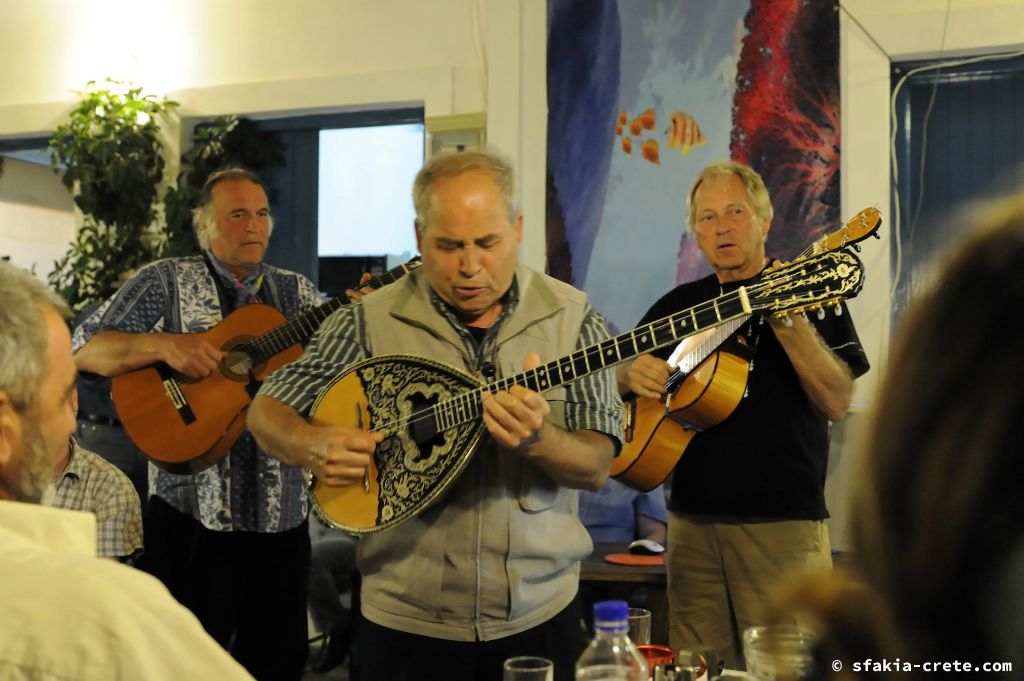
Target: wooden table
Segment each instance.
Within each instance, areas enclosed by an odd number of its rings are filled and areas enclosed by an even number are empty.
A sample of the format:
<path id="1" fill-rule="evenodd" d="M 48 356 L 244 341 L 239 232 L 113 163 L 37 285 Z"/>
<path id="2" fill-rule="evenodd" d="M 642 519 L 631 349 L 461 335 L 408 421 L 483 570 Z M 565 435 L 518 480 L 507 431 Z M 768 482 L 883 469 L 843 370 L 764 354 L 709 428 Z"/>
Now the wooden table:
<path id="1" fill-rule="evenodd" d="M 652 643 L 668 645 L 667 575 L 665 566 L 630 566 L 614 564 L 603 559 L 605 555 L 617 553 L 628 553 L 627 544 L 618 544 L 596 543 L 592 554 L 581 562 L 580 582 L 607 583 L 642 585 L 649 591 L 649 604 L 652 614 Z"/>

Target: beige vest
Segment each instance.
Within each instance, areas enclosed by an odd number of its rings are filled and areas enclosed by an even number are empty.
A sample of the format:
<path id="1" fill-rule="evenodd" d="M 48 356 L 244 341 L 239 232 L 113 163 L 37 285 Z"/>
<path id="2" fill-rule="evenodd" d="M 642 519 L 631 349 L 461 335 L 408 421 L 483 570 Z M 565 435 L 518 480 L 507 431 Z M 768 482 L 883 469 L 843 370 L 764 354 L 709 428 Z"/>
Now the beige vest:
<path id="1" fill-rule="evenodd" d="M 515 634 L 547 621 L 572 601 L 578 587 L 578 562 L 592 551 L 591 539 L 577 518 L 578 492 L 564 488 L 513 452 L 498 447 L 486 436 L 470 463 L 442 499 L 416 517 L 387 530 L 363 536 L 359 545 L 359 568 L 363 577 L 362 612 L 370 621 L 400 631 L 459 641 L 490 640 Z M 520 266 L 517 273 L 521 300 L 510 317 L 502 321 L 496 342 L 489 341 L 481 358 L 468 356 L 458 332 L 431 305 L 428 285 L 420 270 L 362 300 L 373 354 L 415 354 L 479 375 L 484 362 L 495 364 L 499 378 L 520 374 L 527 352 L 537 352 L 544 363 L 574 352 L 586 307 L 586 295 L 563 283 Z M 551 422 L 564 426 L 564 388 L 545 393 L 552 406 Z"/>

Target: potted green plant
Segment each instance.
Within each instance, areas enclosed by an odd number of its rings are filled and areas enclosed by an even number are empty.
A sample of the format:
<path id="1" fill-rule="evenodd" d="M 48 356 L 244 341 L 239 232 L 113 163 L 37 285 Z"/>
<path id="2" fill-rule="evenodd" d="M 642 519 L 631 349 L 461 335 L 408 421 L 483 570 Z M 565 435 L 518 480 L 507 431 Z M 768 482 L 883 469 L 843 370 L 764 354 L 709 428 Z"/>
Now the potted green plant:
<path id="1" fill-rule="evenodd" d="M 107 79 L 102 87 L 92 80 L 80 94 L 83 100 L 71 111 L 68 121 L 56 129 L 49 143 L 54 172 L 63 172 L 62 180 L 83 215 L 83 222 L 67 254 L 56 263 L 48 282 L 76 310 L 112 294 L 127 275 L 152 258 L 153 250 L 145 232 L 154 220 L 154 207 L 165 166 L 158 119 L 167 115 L 178 105 L 175 101 L 142 94 L 142 88 Z"/>

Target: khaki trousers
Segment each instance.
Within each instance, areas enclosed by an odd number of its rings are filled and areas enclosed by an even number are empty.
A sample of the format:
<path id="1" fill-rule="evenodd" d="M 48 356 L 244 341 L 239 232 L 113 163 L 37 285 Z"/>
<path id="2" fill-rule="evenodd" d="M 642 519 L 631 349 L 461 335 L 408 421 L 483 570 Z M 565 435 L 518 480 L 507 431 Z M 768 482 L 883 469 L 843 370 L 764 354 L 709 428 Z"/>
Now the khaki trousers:
<path id="1" fill-rule="evenodd" d="M 802 571 L 828 571 L 831 567 L 831 554 L 828 530 L 824 521 L 725 522 L 721 520 L 670 513 L 668 528 L 668 588 L 670 645 L 677 650 L 692 649 L 711 649 L 724 659 L 727 669 L 745 669 L 742 652 L 742 635 L 746 628 L 763 623 L 762 612 L 773 588 L 781 578 Z"/>

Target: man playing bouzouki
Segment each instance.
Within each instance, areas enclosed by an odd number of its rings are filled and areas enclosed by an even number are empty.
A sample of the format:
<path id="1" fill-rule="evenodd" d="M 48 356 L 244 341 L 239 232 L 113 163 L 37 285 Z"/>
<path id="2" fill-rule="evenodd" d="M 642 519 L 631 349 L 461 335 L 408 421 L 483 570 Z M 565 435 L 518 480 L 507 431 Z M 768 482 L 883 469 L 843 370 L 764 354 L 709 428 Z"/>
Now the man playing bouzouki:
<path id="1" fill-rule="evenodd" d="M 671 646 L 677 649 L 708 647 L 723 655 L 728 668 L 742 668 L 741 639 L 744 628 L 761 623 L 758 615 L 769 588 L 787 570 L 831 566 L 824 490 L 830 422 L 842 418 L 850 404 L 853 380 L 869 369 L 845 304 L 838 316 L 830 311 L 821 319 L 798 316 L 783 320 L 756 315 L 738 330 L 753 351 L 746 391 L 732 415 L 692 439 L 674 470 L 669 506 L 668 563 Z M 745 165 L 728 162 L 709 166 L 699 174 L 688 196 L 688 222 L 699 247 L 714 273 L 706 278 L 677 287 L 655 302 L 638 326 L 733 290 L 771 266 L 764 247 L 774 211 L 761 176 Z M 620 366 L 617 372 L 620 393 L 660 399 L 672 369 L 666 361 L 672 347 Z"/>
<path id="2" fill-rule="evenodd" d="M 261 679 L 300 679 L 307 652 L 306 588 L 310 555 L 307 519 L 310 503 L 301 469 L 261 454 L 250 434 L 244 433 L 217 465 L 192 475 L 175 475 L 150 464 L 150 508 L 146 525 L 144 566 L 165 582 L 175 596 L 194 611 L 204 628 L 255 676 Z M 161 361 L 182 376 L 198 379 L 217 371 L 224 352 L 197 333 L 211 329 L 233 310 L 257 301 L 275 307 L 290 319 L 321 303 L 315 287 L 306 277 L 262 263 L 273 223 L 262 180 L 246 170 L 230 169 L 214 173 L 206 182 L 193 218 L 203 255 L 161 260 L 141 269 L 74 331 L 75 362 L 79 370 L 112 377 Z"/>
<path id="3" fill-rule="evenodd" d="M 606 480 L 623 413 L 611 370 L 604 370 L 542 395 L 521 385 L 482 394 L 484 436 L 479 449 L 441 499 L 398 525 L 361 536 L 357 564 L 362 577 L 359 653 L 362 678 L 463 680 L 501 678 L 503 660 L 516 655 L 538 655 L 554 660 L 557 678 L 569 678 L 582 645 L 577 602 L 578 563 L 593 547 L 577 515 L 577 488 L 597 489 Z M 285 462 L 309 467 L 323 483 L 339 486 L 362 485 L 380 434 L 352 427 L 310 425 L 305 419 L 322 387 L 352 364 L 377 355 L 402 354 L 427 357 L 490 381 L 511 376 L 608 338 L 604 322 L 578 290 L 518 264 L 517 250 L 522 234 L 522 215 L 514 209 L 512 167 L 492 153 L 465 152 L 431 159 L 418 173 L 413 190 L 421 269 L 339 311 L 324 322 L 301 358 L 269 377 L 253 403 L 248 422 L 262 447 Z"/>

